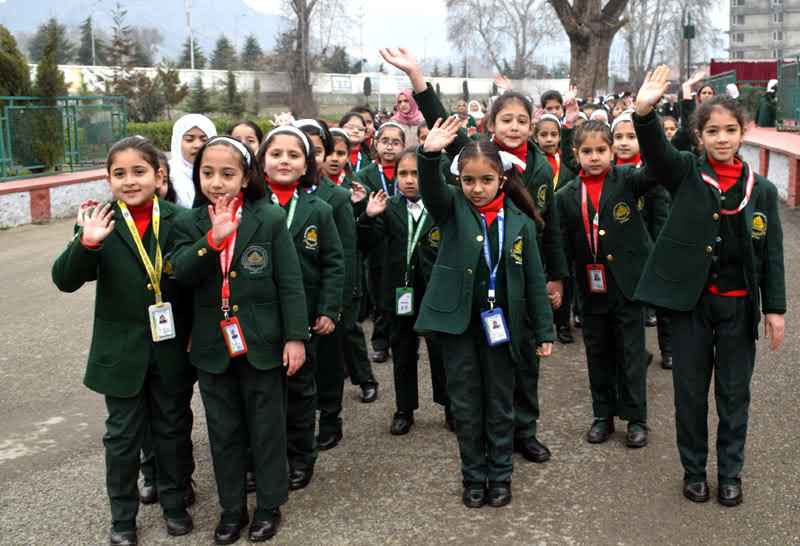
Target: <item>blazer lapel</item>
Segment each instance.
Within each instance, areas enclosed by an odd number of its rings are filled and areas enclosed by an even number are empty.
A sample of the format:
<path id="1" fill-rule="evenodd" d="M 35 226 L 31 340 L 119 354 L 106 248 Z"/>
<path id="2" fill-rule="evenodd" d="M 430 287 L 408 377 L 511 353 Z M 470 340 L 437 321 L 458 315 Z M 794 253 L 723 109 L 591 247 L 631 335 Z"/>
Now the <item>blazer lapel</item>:
<path id="1" fill-rule="evenodd" d="M 316 199 L 313 195 L 307 194 L 305 192 L 302 188 L 298 188 L 298 200 L 293 220 L 290 228 L 290 232 L 293 238 L 302 231 L 313 209 L 313 200 Z"/>
<path id="2" fill-rule="evenodd" d="M 241 223 L 237 231 L 236 240 L 234 249 L 233 262 L 231 263 L 236 263 L 242 253 L 253 236 L 259 228 L 262 222 L 257 207 L 252 206 L 250 202 L 244 202 Z"/>
<path id="3" fill-rule="evenodd" d="M 756 203 L 758 199 L 758 195 L 760 188 L 757 177 L 754 176 L 754 186 L 749 200 L 743 211 L 745 215 L 745 226 L 746 228 L 745 235 L 748 239 L 752 232 L 752 226 Z M 744 189 L 746 192 L 747 176 L 749 176 L 751 167 L 748 163 L 745 163 L 745 169 L 743 169 Z"/>
<path id="4" fill-rule="evenodd" d="M 511 249 L 515 240 L 519 234 L 523 224 L 522 212 L 514 207 L 506 206 L 504 212 L 504 237 L 503 248 L 505 256 L 510 256 Z"/>
<path id="5" fill-rule="evenodd" d="M 115 202 L 113 206 L 114 210 L 114 218 L 119 219 L 115 223 L 114 231 L 124 242 L 143 271 L 145 270 L 138 250 L 121 211 L 118 204 Z M 150 248 L 147 250 L 154 250 L 154 248 Z"/>

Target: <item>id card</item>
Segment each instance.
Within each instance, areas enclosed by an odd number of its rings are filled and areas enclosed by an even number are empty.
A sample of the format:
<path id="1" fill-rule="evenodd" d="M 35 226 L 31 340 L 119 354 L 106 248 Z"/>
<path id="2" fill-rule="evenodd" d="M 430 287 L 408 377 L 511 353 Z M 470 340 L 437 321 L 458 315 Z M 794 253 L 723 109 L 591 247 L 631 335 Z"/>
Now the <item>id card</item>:
<path id="1" fill-rule="evenodd" d="M 245 339 L 238 318 L 234 316 L 228 319 L 221 320 L 220 324 L 224 340 L 226 344 L 230 357 L 236 357 L 247 353 L 247 348 Z"/>
<path id="2" fill-rule="evenodd" d="M 414 307 L 413 288 L 409 287 L 396 288 L 396 316 L 411 316 L 414 312 Z"/>
<path id="3" fill-rule="evenodd" d="M 175 338 L 176 332 L 171 303 L 167 302 L 159 304 L 155 304 L 148 307 L 152 338 L 154 342 L 158 342 Z"/>
<path id="4" fill-rule="evenodd" d="M 606 277 L 604 265 L 602 264 L 586 264 L 588 285 L 590 293 L 607 293 Z"/>
<path id="5" fill-rule="evenodd" d="M 510 338 L 504 314 L 501 308 L 494 309 L 485 311 L 481 313 L 481 321 L 489 346 L 494 346 L 510 342 Z"/>

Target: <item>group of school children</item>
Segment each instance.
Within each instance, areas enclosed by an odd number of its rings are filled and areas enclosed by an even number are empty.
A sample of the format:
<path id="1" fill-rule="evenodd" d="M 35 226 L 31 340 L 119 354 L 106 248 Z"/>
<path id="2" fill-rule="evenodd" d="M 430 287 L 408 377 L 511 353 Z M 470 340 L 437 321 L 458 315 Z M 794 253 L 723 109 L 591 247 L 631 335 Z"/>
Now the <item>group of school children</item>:
<path id="1" fill-rule="evenodd" d="M 218 137 L 210 119 L 191 113 L 175 122 L 169 160 L 143 137 L 129 137 L 112 146 L 106 163 L 113 202 L 85 202 L 80 209 L 74 237 L 53 265 L 52 277 L 59 290 L 70 292 L 96 280 L 94 328 L 84 384 L 105 397 L 108 414 L 104 439 L 112 545 L 137 544 L 136 519 L 139 503 L 160 502 L 168 535 L 185 535 L 194 529 L 188 507 L 194 502 L 191 397 L 197 380 L 204 407 L 221 515 L 213 537 L 216 544 L 233 544 L 249 523 L 249 541 L 266 541 L 277 534 L 288 493 L 311 483 L 319 451 L 334 448 L 343 439 L 342 396 L 347 374 L 366 404 L 379 396 L 360 322 L 367 315 L 366 296 L 372 301 L 374 361 L 392 356 L 396 410 L 389 427 L 392 435 L 408 434 L 419 406 L 418 357 L 421 336 L 427 344 L 434 401 L 443 408 L 444 423 L 458 438 L 465 507 L 504 506 L 510 502 L 514 450 L 535 463 L 550 460 L 550 450 L 537 439 L 539 359 L 553 354 L 553 341 L 573 342 L 571 323 L 582 326 L 593 412 L 586 440 L 602 444 L 615 432 L 615 417 L 627 422 L 625 445 L 638 449 L 648 444 L 646 377 L 651 358 L 645 347 L 647 308 L 655 309 L 663 367 L 672 369 L 684 496 L 695 502 L 708 501 L 708 391 L 713 372 L 717 410 L 718 501 L 727 507 L 742 503 L 741 477 L 756 340 L 762 315 L 773 350 L 781 344 L 786 311 L 781 231 L 776 188 L 737 156 L 746 124 L 741 105 L 725 97 L 690 98 L 695 79 L 684 84 L 681 121 L 654 113 L 668 86 L 666 66 L 655 69 L 625 109 L 581 111 L 573 94 L 544 93 L 538 114 L 528 98 L 510 90 L 495 99 L 480 125 L 490 138 L 475 138 L 468 117 L 481 109 L 460 103 L 450 118 L 411 54 L 403 49 L 383 49 L 382 58 L 408 75 L 413 89 L 399 95 L 395 117 L 376 128 L 369 108 L 355 108 L 332 129 L 321 120 L 301 119 L 263 134 L 255 124 L 243 120 Z M 255 513 L 248 513 L 247 493 L 255 491 Z"/>

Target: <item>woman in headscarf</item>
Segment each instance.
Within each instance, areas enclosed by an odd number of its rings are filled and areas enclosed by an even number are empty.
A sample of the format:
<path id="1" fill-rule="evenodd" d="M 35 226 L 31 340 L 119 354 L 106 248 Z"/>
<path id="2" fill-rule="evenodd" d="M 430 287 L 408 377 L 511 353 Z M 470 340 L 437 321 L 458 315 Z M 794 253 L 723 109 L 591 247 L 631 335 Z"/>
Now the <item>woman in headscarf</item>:
<path id="1" fill-rule="evenodd" d="M 195 188 L 192 178 L 194 160 L 198 152 L 207 140 L 217 135 L 216 129 L 212 121 L 204 115 L 198 114 L 187 114 L 178 119 L 173 126 L 171 141 L 171 153 L 169 162 L 171 181 L 177 197 L 176 204 L 184 208 L 192 208 L 195 196 Z"/>
<path id="2" fill-rule="evenodd" d="M 417 128 L 425 124 L 424 118 L 418 107 L 411 90 L 402 90 L 397 96 L 395 106 L 395 113 L 390 120 L 401 126 L 405 135 L 405 145 L 409 147 L 418 145 Z"/>

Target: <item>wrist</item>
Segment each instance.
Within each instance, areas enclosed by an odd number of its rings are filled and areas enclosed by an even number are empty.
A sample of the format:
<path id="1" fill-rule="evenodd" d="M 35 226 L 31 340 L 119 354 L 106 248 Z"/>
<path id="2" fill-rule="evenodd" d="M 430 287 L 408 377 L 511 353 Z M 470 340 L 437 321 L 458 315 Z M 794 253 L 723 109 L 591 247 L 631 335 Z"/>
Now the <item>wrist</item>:
<path id="1" fill-rule="evenodd" d="M 95 241 L 91 239 L 86 238 L 86 236 L 82 234 L 80 241 L 83 246 L 90 249 L 96 249 L 100 247 L 102 241 Z"/>
<path id="2" fill-rule="evenodd" d="M 637 104 L 635 112 L 640 117 L 644 117 L 651 113 L 653 110 L 653 106 L 648 104 L 649 105 L 639 105 Z"/>

